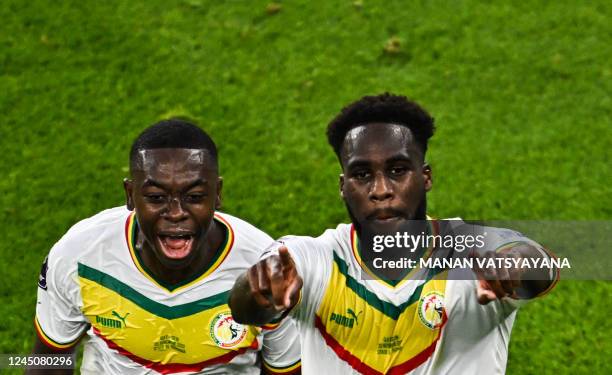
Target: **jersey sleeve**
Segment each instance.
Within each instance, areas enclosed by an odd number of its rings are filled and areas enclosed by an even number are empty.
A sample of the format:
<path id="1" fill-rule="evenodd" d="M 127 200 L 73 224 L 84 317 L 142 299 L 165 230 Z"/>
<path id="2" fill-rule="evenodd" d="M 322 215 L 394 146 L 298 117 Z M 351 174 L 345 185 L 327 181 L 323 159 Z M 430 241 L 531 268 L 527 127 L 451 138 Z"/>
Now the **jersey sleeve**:
<path id="1" fill-rule="evenodd" d="M 60 240 L 52 249 L 43 264 L 39 277 L 35 323 L 37 333 L 42 342 L 53 349 L 60 350 L 69 348 L 76 344 L 87 327 L 87 322 L 79 308 L 79 287 L 77 279 L 76 261 L 70 253 L 67 241 Z"/>
<path id="2" fill-rule="evenodd" d="M 295 319 L 304 322 L 309 322 L 314 319 L 314 315 L 324 295 L 331 271 L 333 255 L 333 251 L 321 237 L 317 238 L 292 236 L 289 236 L 279 239 L 276 245 L 276 250 L 281 245 L 285 245 L 288 249 L 290 254 L 296 265 L 298 273 L 303 278 L 303 285 L 298 304 L 294 307 L 290 313 Z"/>
<path id="3" fill-rule="evenodd" d="M 486 230 L 491 243 L 490 249 L 498 253 L 507 250 L 514 248 L 527 246 L 534 250 L 544 259 L 550 262 L 554 255 L 547 249 L 537 242 L 527 237 L 521 233 L 510 229 L 487 227 Z M 559 271 L 556 267 L 552 266 L 548 268 L 548 278 L 551 282 L 550 286 L 535 297 L 540 297 L 546 294 L 554 288 L 559 278 Z M 517 307 L 529 300 L 532 298 L 524 298 L 517 300 L 508 298 L 508 303 L 516 307 Z"/>
<path id="4" fill-rule="evenodd" d="M 293 374 L 298 373 L 301 367 L 301 351 L 299 334 L 294 320 L 287 318 L 273 326 L 263 326 L 263 346 L 262 350 L 263 360 L 263 365 L 267 372 L 273 374 Z"/>
<path id="5" fill-rule="evenodd" d="M 462 235 L 471 234 L 475 236 L 481 235 L 483 239 L 482 246 L 477 246 L 473 248 L 477 254 L 482 255 L 489 251 L 499 253 L 515 248 L 523 247 L 527 246 L 535 250 L 545 259 L 549 262 L 554 256 L 551 252 L 535 241 L 527 237 L 521 233 L 511 229 L 492 227 L 471 225 L 460 221 L 455 221 L 453 230 L 455 235 L 460 234 Z M 523 298 L 515 299 L 507 297 L 502 299 L 503 308 L 515 309 L 524 305 L 530 301 L 534 296 L 528 297 L 525 291 Z M 547 293 L 555 287 L 559 277 L 559 271 L 554 267 L 548 268 L 548 279 L 552 281 L 550 286 L 544 291 L 535 297 L 539 297 Z"/>

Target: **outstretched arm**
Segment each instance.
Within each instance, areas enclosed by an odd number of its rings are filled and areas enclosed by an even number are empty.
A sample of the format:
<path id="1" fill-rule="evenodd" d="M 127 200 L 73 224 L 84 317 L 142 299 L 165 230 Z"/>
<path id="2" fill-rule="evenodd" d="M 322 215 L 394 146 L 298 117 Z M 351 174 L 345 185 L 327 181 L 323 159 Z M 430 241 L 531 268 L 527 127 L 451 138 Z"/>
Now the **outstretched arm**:
<path id="1" fill-rule="evenodd" d="M 478 278 L 477 291 L 478 302 L 483 305 L 495 300 L 507 297 L 515 299 L 530 299 L 543 294 L 553 288 L 556 282 L 556 276 L 550 277 L 550 275 L 558 275 L 557 270 L 550 270 L 546 268 L 541 268 L 527 269 L 520 267 L 515 267 L 505 268 L 502 267 L 498 268 L 477 268 L 474 270 Z M 545 256 L 532 245 L 525 243 L 518 243 L 518 244 L 501 252 L 496 253 L 492 251 L 487 252 L 482 256 L 476 256 L 480 258 L 490 258 L 494 259 L 505 258 L 515 259 L 520 261 L 525 258 L 534 259 L 543 259 Z"/>
<path id="2" fill-rule="evenodd" d="M 263 325 L 281 317 L 294 306 L 298 301 L 303 282 L 297 271 L 294 262 L 285 246 L 281 246 L 278 253 L 265 258 L 254 265 L 244 274 L 238 278 L 230 293 L 229 304 L 234 320 L 242 324 Z"/>

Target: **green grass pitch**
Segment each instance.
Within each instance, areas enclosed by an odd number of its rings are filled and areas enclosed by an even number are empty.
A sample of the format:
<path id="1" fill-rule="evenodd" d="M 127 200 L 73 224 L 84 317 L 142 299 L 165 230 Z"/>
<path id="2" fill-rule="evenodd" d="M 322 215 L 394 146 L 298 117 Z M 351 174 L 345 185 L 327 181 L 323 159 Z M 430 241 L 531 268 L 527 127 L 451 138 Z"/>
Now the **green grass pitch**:
<path id="1" fill-rule="evenodd" d="M 123 202 L 122 178 L 126 176 L 128 145 L 145 126 L 173 114 L 195 117 L 219 143 L 226 211 L 246 219 L 277 237 L 286 233 L 318 235 L 323 229 L 349 220 L 337 192 L 339 167 L 323 133 L 327 123 L 343 105 L 363 95 L 387 90 L 408 95 L 423 104 L 436 118 L 438 129 L 427 156 L 434 169 L 434 189 L 429 195 L 429 212 L 435 216 L 492 219 L 610 220 L 612 214 L 610 117 L 612 105 L 611 2 L 539 1 L 283 1 L 272 7 L 266 0 L 221 2 L 200 0 L 131 2 L 115 1 L 72 1 L 58 2 L 5 0 L 0 5 L 0 151 L 0 225 L 0 353 L 27 353 L 31 349 L 37 277 L 41 262 L 53 243 L 76 221 Z M 509 374 L 612 374 L 609 312 L 612 283 L 600 281 L 562 281 L 551 295 L 526 307 L 519 314 L 510 345 Z"/>

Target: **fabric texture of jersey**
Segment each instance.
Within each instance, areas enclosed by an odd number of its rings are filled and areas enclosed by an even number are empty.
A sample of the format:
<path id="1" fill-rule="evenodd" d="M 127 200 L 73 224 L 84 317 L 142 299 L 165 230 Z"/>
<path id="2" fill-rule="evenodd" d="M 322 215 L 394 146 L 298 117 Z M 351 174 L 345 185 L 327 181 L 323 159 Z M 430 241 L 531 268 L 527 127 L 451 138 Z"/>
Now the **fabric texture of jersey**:
<path id="1" fill-rule="evenodd" d="M 269 236 L 246 222 L 227 214 L 215 212 L 215 220 L 225 228 L 226 237 L 208 268 L 192 279 L 175 285 L 169 285 L 156 279 L 141 261 L 135 246 L 137 223 L 135 215 L 122 206 L 104 211 L 73 226 L 50 251 L 46 264 L 44 287 L 39 287 L 35 323 L 40 338 L 51 347 L 64 348 L 74 345 L 86 329 L 89 338 L 86 342 L 81 372 L 94 374 L 249 373 L 258 374 L 257 351 L 262 350 L 265 364 L 271 371 L 290 372 L 299 366 L 299 342 L 293 321 L 287 319 L 273 330 L 238 324 L 233 320 L 227 303 L 229 292 L 238 276 L 259 259 L 262 251 L 273 241 Z"/>
<path id="2" fill-rule="evenodd" d="M 455 270 L 426 270 L 423 280 L 410 279 L 410 275 L 399 283 L 390 283 L 376 278 L 364 277 L 369 272 L 362 263 L 358 249 L 356 232 L 352 225 L 342 224 L 335 229 L 326 230 L 319 238 L 287 236 L 278 241 L 286 245 L 304 282 L 300 301 L 291 312 L 300 332 L 302 347 L 302 373 L 307 374 L 405 374 L 504 374 L 506 365 L 509 339 L 517 308 L 526 301 L 506 298 L 481 306 L 477 301 L 475 280 L 458 280 L 447 273 Z M 497 247 L 514 242 L 524 242 L 540 247 L 536 243 L 514 231 L 496 228 L 487 228 L 491 242 Z M 429 225 L 434 234 L 439 228 L 436 221 L 430 220 Z M 270 248 L 270 252 L 275 252 L 279 243 Z M 429 256 L 433 249 L 428 249 L 424 256 Z"/>

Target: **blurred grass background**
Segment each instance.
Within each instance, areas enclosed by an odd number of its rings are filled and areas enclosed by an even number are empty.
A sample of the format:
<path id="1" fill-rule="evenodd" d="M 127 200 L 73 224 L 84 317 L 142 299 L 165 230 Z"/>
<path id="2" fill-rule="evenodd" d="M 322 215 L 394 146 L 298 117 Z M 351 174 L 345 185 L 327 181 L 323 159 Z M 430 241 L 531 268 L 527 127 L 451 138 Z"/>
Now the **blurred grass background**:
<path id="1" fill-rule="evenodd" d="M 275 236 L 289 233 L 315 235 L 348 219 L 336 189 L 339 167 L 323 133 L 328 122 L 347 103 L 363 95 L 391 91 L 413 97 L 435 116 L 438 129 L 427 156 L 434 169 L 435 185 L 429 196 L 429 212 L 438 217 L 459 216 L 470 219 L 524 219 L 609 220 L 612 216 L 611 157 L 611 3 L 563 1 L 282 1 L 206 1 L 202 0 L 130 2 L 116 1 L 4 1 L 0 5 L 0 151 L 0 201 L 2 236 L 0 243 L 0 353 L 29 353 L 34 338 L 32 326 L 39 266 L 51 246 L 72 224 L 103 209 L 123 203 L 122 178 L 126 176 L 130 142 L 145 127 L 162 118 L 181 114 L 197 119 L 218 143 L 224 184 L 224 210 L 246 219 Z M 509 374 L 612 374 L 609 312 L 612 283 L 565 281 L 548 297 L 521 310 L 510 343 Z"/>

